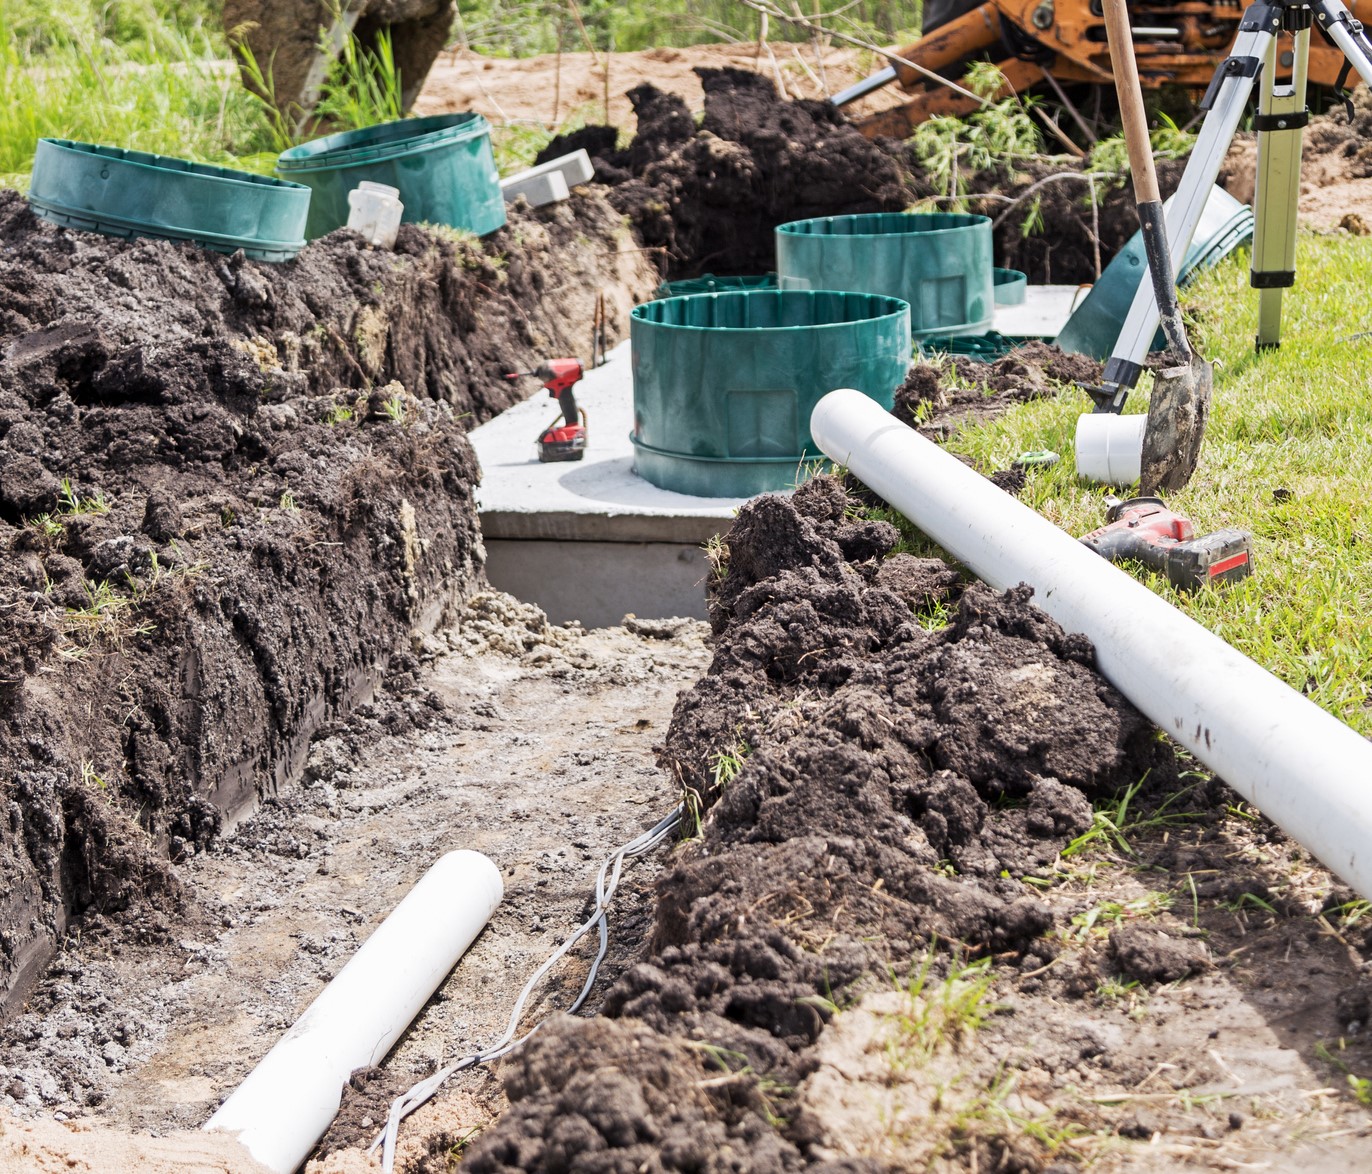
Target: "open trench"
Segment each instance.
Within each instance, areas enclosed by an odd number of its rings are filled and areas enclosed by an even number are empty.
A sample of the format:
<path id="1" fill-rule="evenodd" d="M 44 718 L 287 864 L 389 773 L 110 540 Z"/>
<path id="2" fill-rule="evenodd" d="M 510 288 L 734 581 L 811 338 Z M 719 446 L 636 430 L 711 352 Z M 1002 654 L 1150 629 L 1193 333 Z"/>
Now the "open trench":
<path id="1" fill-rule="evenodd" d="M 550 212 L 523 214 L 483 246 L 407 228 L 393 256 L 338 233 L 279 270 L 153 242 L 115 243 L 38 226 L 14 196 L 1 197 L 0 537 L 4 538 L 0 755 L 10 807 L 0 939 L 9 1011 L 0 1042 L 0 1103 L 19 1116 L 0 1135 L 18 1169 L 52 1139 L 24 1132 L 57 1118 L 161 1135 L 202 1122 L 433 858 L 449 847 L 481 847 L 506 872 L 507 898 L 491 927 L 382 1070 L 358 1075 L 314 1168 L 358 1170 L 388 1101 L 416 1078 L 496 1034 L 521 980 L 585 912 L 596 862 L 687 794 L 700 817 L 698 835 L 635 868 L 615 916 L 615 947 L 588 1019 L 559 1020 L 499 1069 L 466 1072 L 407 1128 L 403 1170 L 759 1170 L 1233 1168 L 1282 1156 L 1312 1169 L 1349 1169 L 1372 1157 L 1366 1116 L 1347 1074 L 1367 1070 L 1366 927 L 1341 913 L 1351 896 L 1219 783 L 1198 779 L 1094 670 L 1092 649 L 1036 613 L 1023 592 L 995 596 L 941 563 L 894 553 L 891 527 L 857 520 L 862 489 L 821 478 L 790 502 L 761 498 L 736 520 L 711 598 L 711 626 L 641 622 L 582 635 L 484 589 L 467 428 L 510 403 L 502 374 L 554 349 L 581 350 L 595 290 L 609 293 L 613 334 L 655 281 L 654 250 L 669 273 L 762 271 L 772 223 L 801 216 L 902 207 L 923 189 L 907 157 L 859 138 L 813 103 L 785 104 L 729 70 L 708 78 L 704 124 L 655 91 L 637 95 L 641 133 L 622 158 L 602 142 L 597 188 Z M 186 1167 L 188 1152 L 91 1131 L 90 1169 Z M 1003 403 L 1051 391 L 1061 358 L 1036 351 L 995 368 Z M 1090 262 L 1071 220 L 1052 236 L 1036 275 L 1064 281 Z M 1099 806 L 1139 782 L 1127 837 L 1090 839 Z M 585 969 L 581 956 L 530 1013 L 563 1003 Z M 928 1033 L 976 988 L 986 1014 Z M 959 409 L 927 370 L 904 393 Z"/>
<path id="2" fill-rule="evenodd" d="M 676 694 L 704 669 L 704 625 L 694 621 L 579 632 L 550 628 L 535 609 L 487 592 L 459 612 L 455 625 L 392 673 L 377 697 L 315 742 L 301 783 L 265 805 L 213 851 L 196 855 L 179 869 L 188 900 L 176 919 L 148 917 L 138 932 L 94 916 L 58 955 L 26 1010 L 10 1023 L 0 1057 L 5 1092 L 17 1105 L 43 1103 L 67 1118 L 94 1117 L 143 1134 L 166 1135 L 200 1126 L 427 867 L 447 850 L 475 848 L 500 863 L 507 896 L 490 926 L 382 1069 L 361 1075 L 323 1149 L 370 1142 L 391 1098 L 453 1056 L 483 1047 L 503 1030 L 514 990 L 582 917 L 600 860 L 672 807 L 675 797 L 654 766 L 650 746 L 663 737 Z M 455 1097 L 416 1118 L 400 1154 L 406 1162 L 444 1154 L 466 1131 L 487 1127 L 504 1103 L 499 1080 L 483 1067 L 454 1082 Z M 656 858 L 636 864 L 618 898 L 616 947 L 606 964 L 610 978 L 623 968 L 625 952 L 651 919 Z M 530 1014 L 547 1014 L 584 975 L 584 959 L 536 998 Z M 148 1168 L 177 1168 L 196 1143 L 173 1136 Z"/>

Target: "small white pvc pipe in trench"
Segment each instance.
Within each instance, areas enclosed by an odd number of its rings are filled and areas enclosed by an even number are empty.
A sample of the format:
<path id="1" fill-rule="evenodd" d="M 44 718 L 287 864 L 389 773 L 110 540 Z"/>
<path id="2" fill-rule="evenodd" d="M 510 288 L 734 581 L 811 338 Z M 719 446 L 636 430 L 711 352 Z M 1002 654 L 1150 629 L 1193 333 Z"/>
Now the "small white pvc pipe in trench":
<path id="1" fill-rule="evenodd" d="M 1034 590 L 1034 603 L 1070 632 L 1083 633 L 1094 643 L 1099 671 L 1153 721 L 1365 897 L 1372 898 L 1372 744 L 1142 585 L 899 421 L 862 393 L 844 388 L 827 394 L 812 411 L 811 430 L 818 447 L 905 515 L 927 535 L 997 590 L 1027 582 Z"/>
<path id="2" fill-rule="evenodd" d="M 234 1134 L 258 1162 L 279 1174 L 292 1174 L 304 1161 L 338 1112 L 343 1086 L 355 1069 L 379 1063 L 483 928 L 503 897 L 503 883 L 498 868 L 481 853 L 462 849 L 444 855 L 424 875 L 276 1045 L 203 1127 Z"/>

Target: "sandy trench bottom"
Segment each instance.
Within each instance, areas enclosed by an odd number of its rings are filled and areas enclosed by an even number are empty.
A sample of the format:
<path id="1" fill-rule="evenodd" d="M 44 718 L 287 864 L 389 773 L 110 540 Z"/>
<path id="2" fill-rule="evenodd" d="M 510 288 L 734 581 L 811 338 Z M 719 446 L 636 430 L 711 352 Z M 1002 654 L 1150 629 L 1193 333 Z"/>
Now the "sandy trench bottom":
<path id="1" fill-rule="evenodd" d="M 586 915 L 600 860 L 671 810 L 676 799 L 653 765 L 652 746 L 665 730 L 676 693 L 703 671 L 707 656 L 702 623 L 657 626 L 653 637 L 617 628 L 584 633 L 543 627 L 540 613 L 503 596 L 489 596 L 478 628 L 448 636 L 458 651 L 435 642 L 423 673 L 425 698 L 440 697 L 447 709 L 433 728 L 372 740 L 355 755 L 345 734 L 316 743 L 308 781 L 260 810 L 213 850 L 184 865 L 189 915 L 167 936 L 140 944 L 137 932 L 90 933 L 69 942 L 29 1006 L 38 1007 L 9 1026 L 1 1052 L 8 1096 L 30 1088 L 29 1101 L 81 1090 L 63 1112 L 0 1116 L 0 1170 L 257 1170 L 235 1143 L 193 1132 L 280 1036 L 426 868 L 445 851 L 468 847 L 487 853 L 502 869 L 507 893 L 488 928 L 387 1061 L 386 1100 L 447 1061 L 483 1046 L 502 1031 L 519 985 Z M 499 1080 L 486 1068 L 455 1076 L 444 1099 L 413 1117 L 401 1156 L 490 1123 L 503 1104 Z M 631 864 L 617 899 L 615 938 L 606 970 L 611 979 L 650 919 L 659 855 Z M 589 956 L 583 949 L 529 1008 L 534 1018 L 563 1005 L 585 976 Z M 350 1123 L 354 1141 L 376 1133 L 365 1111 Z M 328 1162 L 329 1171 L 367 1163 L 356 1151 Z"/>

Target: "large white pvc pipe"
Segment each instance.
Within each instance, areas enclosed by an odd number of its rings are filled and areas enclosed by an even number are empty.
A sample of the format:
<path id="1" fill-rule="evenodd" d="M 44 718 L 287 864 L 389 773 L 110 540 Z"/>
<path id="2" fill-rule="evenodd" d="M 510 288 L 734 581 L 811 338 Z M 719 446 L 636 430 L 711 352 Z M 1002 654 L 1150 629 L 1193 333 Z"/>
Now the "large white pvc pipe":
<path id="1" fill-rule="evenodd" d="M 828 393 L 812 411 L 811 432 L 822 451 L 901 511 L 926 534 L 997 590 L 1025 583 L 1035 588 L 1034 602 L 1070 632 L 1082 633 L 1094 642 L 1099 670 L 1139 709 L 1364 896 L 1372 899 L 1372 744 L 1110 563 L 901 423 L 860 392 L 844 389 Z"/>
<path id="2" fill-rule="evenodd" d="M 235 1134 L 256 1160 L 279 1174 L 292 1174 L 304 1161 L 337 1114 L 344 1084 L 355 1069 L 379 1062 L 483 928 L 504 895 L 498 868 L 481 853 L 462 849 L 444 855 L 425 874 L 278 1043 L 203 1127 Z"/>

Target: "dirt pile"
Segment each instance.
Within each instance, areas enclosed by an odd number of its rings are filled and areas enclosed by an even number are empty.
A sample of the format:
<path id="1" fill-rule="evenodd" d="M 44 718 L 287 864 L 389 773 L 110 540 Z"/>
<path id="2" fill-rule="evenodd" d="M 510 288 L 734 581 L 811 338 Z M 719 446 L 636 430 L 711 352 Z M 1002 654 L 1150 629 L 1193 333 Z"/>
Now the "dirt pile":
<path id="1" fill-rule="evenodd" d="M 1053 345 L 1034 340 L 987 364 L 961 356 L 948 356 L 940 361 L 916 362 L 896 392 L 893 415 L 933 439 L 942 440 L 968 420 L 982 420 L 998 415 L 1016 404 L 1055 394 L 1062 385 L 1099 384 L 1103 365 L 1090 357 L 1065 352 Z"/>
<path id="2" fill-rule="evenodd" d="M 887 523 L 853 520 L 855 504 L 835 480 L 820 477 L 786 500 L 768 495 L 745 506 L 728 535 L 727 571 L 712 594 L 711 617 L 717 639 L 710 673 L 679 701 L 659 759 L 692 798 L 701 829 L 661 880 L 655 932 L 646 958 L 610 991 L 604 1012 L 618 1024 L 564 1024 L 514 1063 L 510 1113 L 465 1161 L 474 1171 L 565 1170 L 570 1149 L 598 1153 L 598 1170 L 638 1170 L 643 1144 L 661 1145 L 663 1170 L 730 1169 L 728 1148 L 746 1150 L 751 1170 L 868 1169 L 871 1165 L 823 1158 L 806 1114 L 795 1115 L 792 1094 L 816 1068 L 814 1047 L 834 1007 L 868 976 L 901 966 L 934 941 L 1037 969 L 1055 957 L 1053 909 L 1012 878 L 1046 863 L 1092 823 L 1090 797 L 1175 769 L 1150 726 L 1093 668 L 1093 650 L 1032 607 L 1027 587 L 999 595 L 977 584 L 966 588 L 944 563 L 891 552 L 898 535 Z M 663 1123 L 659 1100 L 698 1123 L 687 1134 L 722 1136 L 715 1158 L 666 1144 L 679 1118 Z M 634 1050 L 653 1058 L 642 1065 L 613 1057 L 641 1038 L 644 1025 L 658 1034 Z M 943 628 L 929 617 L 951 606 L 956 614 Z M 593 1083 L 598 1091 L 591 1108 L 580 1089 Z"/>
<path id="3" fill-rule="evenodd" d="M 659 264 L 668 278 L 709 272 L 753 275 L 775 270 L 774 229 L 779 223 L 818 216 L 901 210 L 939 193 L 908 145 L 888 139 L 868 140 L 826 101 L 783 101 L 770 78 L 743 70 L 697 68 L 704 91 L 704 116 L 698 127 L 683 99 L 644 82 L 628 92 L 637 118 L 637 134 L 621 149 L 616 128 L 591 125 L 554 139 L 538 157 L 540 162 L 583 147 L 593 157 L 598 181 L 612 186 L 611 202 L 628 216 L 645 245 L 661 250 Z M 995 168 L 966 178 L 968 209 L 994 218 L 997 264 L 1025 271 L 1033 282 L 1092 282 L 1096 277 L 1096 238 L 1105 264 L 1138 228 L 1132 194 L 1124 180 L 1101 177 L 1094 185 L 1098 206 L 1094 215 L 1081 161 L 1053 159 Z M 1180 176 L 1181 164 L 1164 162 L 1159 168 L 1160 185 L 1169 195 Z"/>
<path id="4" fill-rule="evenodd" d="M 554 140 L 539 156 L 540 161 L 583 147 L 594 157 L 598 181 L 615 185 L 609 200 L 627 215 L 645 245 L 663 250 L 661 267 L 669 278 L 709 271 L 724 274 L 759 274 L 775 269 L 773 233 L 777 224 L 813 216 L 900 210 L 927 192 L 894 153 L 860 135 L 828 102 L 782 100 L 770 79 L 742 69 L 696 69 L 704 90 L 704 115 L 699 127 L 682 98 L 644 83 L 628 93 L 637 117 L 637 134 L 626 149 L 616 149 L 617 130 L 607 127 L 589 127 Z"/>
<path id="5" fill-rule="evenodd" d="M 1372 199 L 1372 91 L 1360 84 L 1351 92 L 1352 118 L 1343 106 L 1334 106 L 1324 114 L 1312 117 L 1303 138 L 1299 206 L 1302 220 L 1321 230 L 1343 229 L 1356 235 L 1367 235 L 1372 229 L 1370 206 Z M 1257 135 L 1246 132 L 1237 135 L 1221 169 L 1221 183 L 1239 200 L 1250 203 L 1255 195 L 1257 171 Z"/>
<path id="6" fill-rule="evenodd" d="M 454 597 L 481 585 L 483 557 L 471 495 L 479 472 L 464 429 L 506 407 L 517 394 L 501 376 L 551 349 L 579 348 L 596 289 L 607 288 L 614 333 L 653 278 L 639 255 L 626 249 L 621 219 L 599 199 L 586 196 L 545 214 L 516 214 L 508 228 L 481 243 L 403 227 L 395 253 L 372 251 L 346 231 L 308 247 L 294 263 L 273 267 L 166 242 L 120 242 L 40 224 L 15 193 L 0 193 L 0 692 L 0 762 L 9 814 L 0 839 L 0 992 L 15 1000 L 42 966 L 72 911 L 137 917 L 146 899 L 173 908 L 178 886 L 165 861 L 201 849 L 224 824 L 297 775 L 313 732 L 369 695 L 396 649 L 437 624 Z"/>
<path id="7" fill-rule="evenodd" d="M 967 210 L 989 216 L 993 221 L 996 265 L 1025 272 L 1031 283 L 1090 284 L 1097 280 L 1097 255 L 1103 268 L 1140 228 L 1132 188 L 1125 175 L 1096 177 L 1094 187 L 1087 179 L 1087 161 L 1057 158 L 1029 161 L 980 173 L 968 181 Z M 1170 197 L 1181 179 L 1184 160 L 1158 160 L 1156 173 L 1163 198 Z"/>

